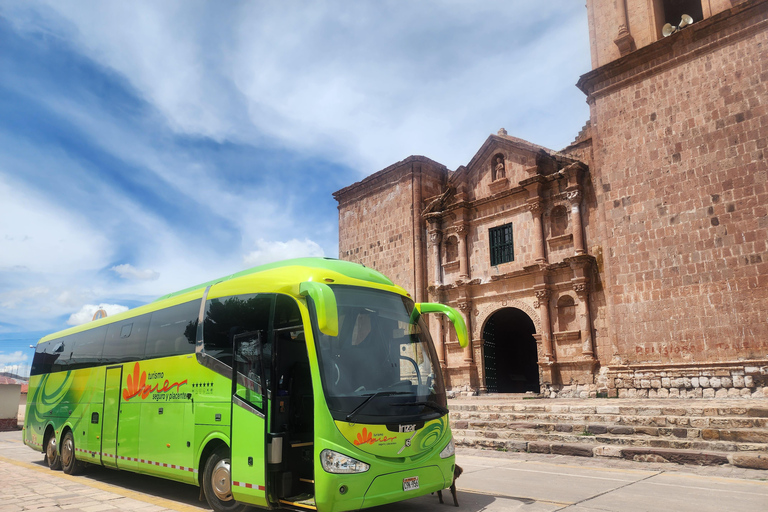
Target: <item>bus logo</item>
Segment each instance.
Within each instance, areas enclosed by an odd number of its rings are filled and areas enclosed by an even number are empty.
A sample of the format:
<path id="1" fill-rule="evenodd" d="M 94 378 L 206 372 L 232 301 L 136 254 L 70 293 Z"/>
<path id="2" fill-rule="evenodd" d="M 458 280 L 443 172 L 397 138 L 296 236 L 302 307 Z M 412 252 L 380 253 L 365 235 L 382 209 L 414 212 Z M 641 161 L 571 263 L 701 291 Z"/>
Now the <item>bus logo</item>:
<path id="1" fill-rule="evenodd" d="M 152 393 L 166 393 L 170 391 L 175 387 L 178 393 L 181 386 L 187 383 L 187 378 L 180 382 L 171 383 L 166 379 L 161 386 L 159 382 L 152 385 L 146 385 L 147 375 L 145 371 L 141 371 L 139 362 L 135 363 L 133 375 L 129 374 L 126 381 L 126 388 L 123 389 L 123 399 L 127 401 L 141 394 L 141 400 L 145 399 Z"/>

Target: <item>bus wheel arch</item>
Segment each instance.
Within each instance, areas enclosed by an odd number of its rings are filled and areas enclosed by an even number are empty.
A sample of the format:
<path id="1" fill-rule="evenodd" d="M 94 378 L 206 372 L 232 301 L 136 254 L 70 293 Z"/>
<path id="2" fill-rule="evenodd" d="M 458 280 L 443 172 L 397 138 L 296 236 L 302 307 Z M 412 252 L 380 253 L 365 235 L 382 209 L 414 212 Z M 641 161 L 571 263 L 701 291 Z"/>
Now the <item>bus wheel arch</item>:
<path id="1" fill-rule="evenodd" d="M 48 466 L 52 470 L 57 470 L 61 469 L 61 460 L 60 453 L 58 448 L 55 429 L 50 423 L 46 428 L 43 443 L 45 456 L 44 459 Z"/>
<path id="2" fill-rule="evenodd" d="M 199 454 L 197 460 L 198 462 L 197 467 L 199 468 L 198 473 L 198 483 L 202 489 L 202 487 L 204 468 L 207 461 L 210 456 L 218 447 L 222 446 L 229 451 L 229 444 L 227 439 L 221 436 L 216 433 L 212 433 L 208 438 L 204 440 L 200 445 L 204 447 Z"/>
<path id="3" fill-rule="evenodd" d="M 221 440 L 215 440 L 207 444 L 203 452 L 204 457 L 200 457 L 202 470 L 201 484 L 206 500 L 213 510 L 217 512 L 244 512 L 250 509 L 248 505 L 237 502 L 232 496 L 231 489 L 230 456 L 230 447 Z"/>
<path id="4" fill-rule="evenodd" d="M 73 430 L 69 428 L 66 428 L 62 436 L 59 450 L 60 454 L 61 464 L 62 469 L 65 474 L 74 475 L 78 474 L 81 470 L 84 464 L 76 458 L 76 447 Z"/>

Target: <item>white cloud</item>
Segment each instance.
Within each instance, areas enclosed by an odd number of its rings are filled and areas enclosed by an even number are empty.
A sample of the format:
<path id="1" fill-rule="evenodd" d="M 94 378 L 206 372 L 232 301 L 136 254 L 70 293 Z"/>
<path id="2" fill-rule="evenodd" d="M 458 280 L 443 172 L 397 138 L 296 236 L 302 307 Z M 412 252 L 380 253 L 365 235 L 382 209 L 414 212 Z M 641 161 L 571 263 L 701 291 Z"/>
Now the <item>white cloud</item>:
<path id="1" fill-rule="evenodd" d="M 25 363 L 29 361 L 29 356 L 25 353 L 21 351 L 17 351 L 7 354 L 0 351 L 0 365 L 6 365 L 6 367 L 12 365 L 21 364 Z"/>
<path id="2" fill-rule="evenodd" d="M 94 313 L 100 309 L 104 309 L 109 317 L 110 316 L 129 310 L 129 308 L 125 306 L 114 304 L 105 304 L 103 303 L 98 305 L 86 304 L 80 310 L 69 317 L 67 324 L 75 326 L 83 324 L 92 321 Z"/>
<path id="3" fill-rule="evenodd" d="M 122 264 L 113 267 L 110 269 L 119 275 L 119 276 L 124 279 L 146 281 L 152 281 L 157 280 L 160 276 L 160 274 L 154 270 L 148 269 L 141 270 L 136 268 L 129 264 Z"/>
<path id="4" fill-rule="evenodd" d="M 12 169 L 0 169 L 0 196 L 3 202 L 3 212 L 0 216 L 0 268 L 21 268 L 35 272 L 47 272 L 53 270 L 70 272 L 101 267 L 106 261 L 109 253 L 107 240 L 100 232 L 93 230 L 88 219 L 72 211 L 60 207 L 18 183 L 12 183 L 6 172 Z"/>
<path id="5" fill-rule="evenodd" d="M 0 307 L 8 309 L 14 309 L 27 302 L 37 300 L 38 298 L 47 296 L 49 292 L 48 288 L 41 286 L 11 290 L 0 294 Z"/>
<path id="6" fill-rule="evenodd" d="M 590 67 L 586 17 L 584 6 L 563 8 L 563 2 L 537 3 L 522 1 L 474 2 L 308 2 L 297 8 L 291 4 L 262 2 L 218 4 L 175 2 L 46 2 L 60 17 L 59 23 L 47 22 L 88 57 L 120 74 L 163 116 L 170 127 L 180 133 L 264 145 L 265 137 L 283 146 L 303 150 L 357 166 L 366 175 L 411 154 L 425 154 L 453 168 L 468 161 L 483 139 L 503 126 L 512 134 L 528 140 L 535 135 L 547 139 L 531 141 L 557 150 L 571 141 L 588 117 L 587 105 L 573 84 Z M 560 105 L 565 90 L 581 109 L 564 109 L 569 115 L 541 115 L 541 104 Z M 531 117 L 542 127 L 531 126 Z"/>
<path id="7" fill-rule="evenodd" d="M 286 242 L 268 242 L 261 239 L 256 241 L 256 249 L 247 254 L 243 258 L 243 262 L 246 266 L 251 267 L 291 258 L 306 257 L 320 257 L 324 256 L 324 251 L 318 244 L 311 240 L 306 239 L 302 240 L 293 239 Z"/>

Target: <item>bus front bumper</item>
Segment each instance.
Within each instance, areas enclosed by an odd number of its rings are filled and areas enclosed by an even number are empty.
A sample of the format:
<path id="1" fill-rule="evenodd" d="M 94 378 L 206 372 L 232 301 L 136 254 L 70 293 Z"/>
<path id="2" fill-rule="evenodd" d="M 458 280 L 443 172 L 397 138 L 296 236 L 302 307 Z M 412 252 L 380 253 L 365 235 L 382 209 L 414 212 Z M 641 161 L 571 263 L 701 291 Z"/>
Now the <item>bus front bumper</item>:
<path id="1" fill-rule="evenodd" d="M 437 465 L 411 469 L 377 476 L 372 482 L 365 494 L 362 507 L 366 508 L 385 504 L 428 494 L 448 487 L 451 483 L 450 477 L 446 482 L 446 476 Z"/>

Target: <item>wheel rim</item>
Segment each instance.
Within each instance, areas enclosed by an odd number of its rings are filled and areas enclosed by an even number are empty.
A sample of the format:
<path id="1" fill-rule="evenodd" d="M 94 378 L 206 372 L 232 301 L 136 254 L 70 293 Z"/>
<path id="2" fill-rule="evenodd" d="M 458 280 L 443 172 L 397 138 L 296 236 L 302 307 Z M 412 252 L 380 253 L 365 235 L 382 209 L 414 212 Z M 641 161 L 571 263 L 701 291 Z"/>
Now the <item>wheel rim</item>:
<path id="1" fill-rule="evenodd" d="M 48 442 L 47 447 L 46 454 L 48 458 L 49 461 L 53 461 L 56 457 L 57 453 L 56 448 L 56 441 L 54 436 L 51 436 L 51 437 Z"/>
<path id="2" fill-rule="evenodd" d="M 61 450 L 61 457 L 63 465 L 69 466 L 71 462 L 74 455 L 74 443 L 71 437 L 67 436 L 64 440 Z"/>
<path id="3" fill-rule="evenodd" d="M 231 486 L 231 480 L 230 461 L 227 459 L 223 459 L 216 464 L 211 475 L 211 482 L 214 493 L 219 500 L 224 501 L 228 501 L 232 499 Z"/>

